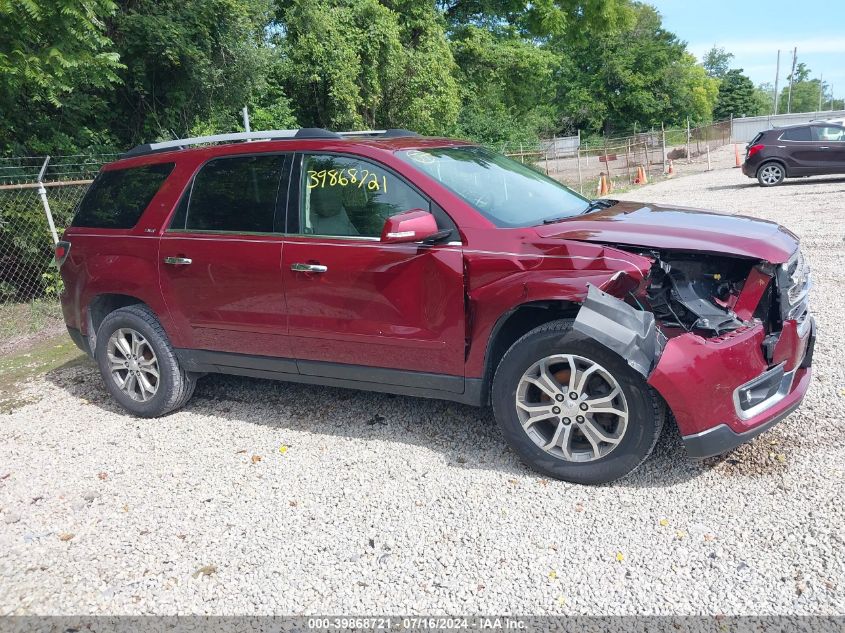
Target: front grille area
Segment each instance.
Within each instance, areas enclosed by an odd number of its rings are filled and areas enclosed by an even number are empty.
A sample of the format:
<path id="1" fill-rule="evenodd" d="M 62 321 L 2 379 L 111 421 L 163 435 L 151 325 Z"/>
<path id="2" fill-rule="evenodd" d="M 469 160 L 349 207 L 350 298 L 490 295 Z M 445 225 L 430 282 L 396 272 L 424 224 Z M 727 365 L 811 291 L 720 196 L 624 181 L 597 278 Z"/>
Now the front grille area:
<path id="1" fill-rule="evenodd" d="M 812 285 L 810 272 L 810 268 L 799 248 L 788 261 L 777 268 L 776 280 L 780 296 L 780 311 L 782 320 L 802 318 L 808 310 L 807 302 L 809 291 Z"/>

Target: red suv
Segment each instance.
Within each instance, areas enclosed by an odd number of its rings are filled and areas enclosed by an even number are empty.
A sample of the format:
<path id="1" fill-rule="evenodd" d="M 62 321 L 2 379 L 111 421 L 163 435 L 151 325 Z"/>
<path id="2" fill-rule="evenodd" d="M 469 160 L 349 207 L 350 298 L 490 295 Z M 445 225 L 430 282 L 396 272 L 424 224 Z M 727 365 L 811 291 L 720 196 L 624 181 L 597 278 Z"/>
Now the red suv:
<path id="1" fill-rule="evenodd" d="M 56 251 L 64 281 L 63 312 L 72 339 L 96 359 L 109 392 L 132 415 L 159 416 L 186 404 L 202 374 L 217 372 L 444 399 L 492 408 L 507 442 L 528 465 L 545 474 L 582 484 L 607 482 L 628 474 L 649 455 L 670 412 L 692 457 L 718 455 L 765 430 L 797 408 L 809 386 L 815 326 L 806 304 L 810 278 L 795 235 L 776 224 L 749 218 L 613 200 L 588 200 L 540 173 L 486 149 L 461 141 L 424 137 L 402 130 L 341 134 L 315 128 L 197 138 L 137 147 L 100 171 Z"/>

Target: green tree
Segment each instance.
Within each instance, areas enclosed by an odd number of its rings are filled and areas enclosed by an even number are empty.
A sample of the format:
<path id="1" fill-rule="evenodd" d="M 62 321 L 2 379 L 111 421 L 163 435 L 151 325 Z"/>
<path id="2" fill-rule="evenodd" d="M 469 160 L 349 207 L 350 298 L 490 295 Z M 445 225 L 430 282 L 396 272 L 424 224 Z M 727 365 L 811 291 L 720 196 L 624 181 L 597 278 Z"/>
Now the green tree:
<path id="1" fill-rule="evenodd" d="M 84 2 L 69 0 L 53 0 L 40 2 L 23 0 L 2 0 L 0 4 L 0 153 L 28 153 L 102 143 L 101 125 L 86 127 L 87 114 L 91 109 L 95 113 L 103 111 L 89 96 L 92 90 L 103 89 L 118 81 L 119 60 L 105 32 L 104 20 L 115 11 L 116 5 L 110 0 L 91 0 Z"/>
<path id="2" fill-rule="evenodd" d="M 721 82 L 713 112 L 714 119 L 721 120 L 731 117 L 738 117 L 755 116 L 762 114 L 759 101 L 755 99 L 755 89 L 751 80 L 743 74 L 742 69 L 731 69 L 725 75 Z"/>
<path id="3" fill-rule="evenodd" d="M 184 136 L 194 133 L 231 130 L 239 124 L 241 107 L 248 104 L 276 109 L 273 118 L 289 122 L 293 118 L 284 112 L 286 101 L 279 93 L 268 96 L 280 63 L 268 45 L 266 30 L 273 17 L 272 0 L 121 0 L 121 9 L 109 23 L 111 36 L 126 67 L 121 73 L 122 84 L 106 98 L 112 103 L 114 116 L 109 122 L 111 129 L 127 143 Z"/>
<path id="4" fill-rule="evenodd" d="M 709 120 L 716 91 L 716 80 L 709 78 L 674 34 L 664 29 L 659 13 L 649 5 L 634 4 L 635 21 L 631 26 L 617 33 L 607 33 L 574 43 L 566 38 L 558 38 L 553 44 L 562 56 L 561 72 L 557 81 L 562 118 L 566 127 L 617 133 L 630 131 L 635 127 L 658 126 L 663 122 L 670 124 L 683 124 L 688 116 L 695 123 Z"/>
<path id="5" fill-rule="evenodd" d="M 567 35 L 571 39 L 588 39 L 591 35 L 602 32 L 616 32 L 629 25 L 634 20 L 631 0 L 438 0 L 437 4 L 442 9 L 449 24 L 455 27 L 474 25 L 496 32 L 516 33 L 530 39 Z"/>
<path id="6" fill-rule="evenodd" d="M 560 58 L 553 52 L 520 38 L 494 34 L 488 30 L 470 25 L 457 30 L 452 34 L 452 48 L 457 67 L 463 105 L 458 123 L 459 134 L 494 145 L 510 142 L 534 142 L 540 134 L 555 129 L 554 78 Z"/>
<path id="7" fill-rule="evenodd" d="M 727 52 L 724 48 L 714 46 L 703 56 L 702 65 L 710 77 L 721 79 L 725 76 L 728 71 L 731 61 L 735 56 L 731 53 Z"/>
<path id="8" fill-rule="evenodd" d="M 756 105 L 756 110 L 759 115 L 773 113 L 774 95 L 774 89 L 772 83 L 766 82 L 758 85 L 754 90 L 754 94 L 753 98 Z"/>
<path id="9" fill-rule="evenodd" d="M 779 100 L 779 112 L 783 113 L 790 112 L 810 112 L 818 110 L 822 88 L 820 79 L 809 79 L 812 71 L 803 63 L 798 63 L 794 73 L 790 73 L 787 79 L 787 84 L 781 93 Z M 789 81 L 794 75 L 790 100 Z"/>
<path id="10" fill-rule="evenodd" d="M 288 65 L 286 88 L 295 106 L 297 117 L 302 124 L 337 129 L 355 129 L 375 127 L 407 127 L 425 133 L 439 133 L 454 128 L 460 104 L 454 64 L 440 15 L 427 2 L 402 3 L 402 13 L 375 0 L 292 0 L 286 3 L 279 18 L 284 35 L 281 51 Z"/>

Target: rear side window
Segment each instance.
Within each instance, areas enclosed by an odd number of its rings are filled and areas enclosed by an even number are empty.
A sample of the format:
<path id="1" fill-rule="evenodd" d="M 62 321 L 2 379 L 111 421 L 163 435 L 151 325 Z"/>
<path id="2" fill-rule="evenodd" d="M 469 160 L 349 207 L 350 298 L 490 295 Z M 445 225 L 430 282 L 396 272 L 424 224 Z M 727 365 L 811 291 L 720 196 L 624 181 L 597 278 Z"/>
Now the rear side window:
<path id="1" fill-rule="evenodd" d="M 273 232 L 275 211 L 286 160 L 286 155 L 263 155 L 214 159 L 206 164 L 196 176 L 188 195 L 183 198 L 171 224 L 171 229 L 183 229 L 195 231 L 218 231 L 252 233 Z"/>
<path id="2" fill-rule="evenodd" d="M 811 141 L 812 139 L 809 127 L 800 127 L 798 128 L 793 128 L 785 130 L 780 137 L 781 140 L 792 141 Z"/>
<path id="3" fill-rule="evenodd" d="M 173 170 L 175 163 L 163 163 L 141 167 L 104 171 L 99 174 L 86 193 L 70 226 L 79 227 L 117 229 L 129 229 L 135 226 L 146 208 L 163 183 Z"/>

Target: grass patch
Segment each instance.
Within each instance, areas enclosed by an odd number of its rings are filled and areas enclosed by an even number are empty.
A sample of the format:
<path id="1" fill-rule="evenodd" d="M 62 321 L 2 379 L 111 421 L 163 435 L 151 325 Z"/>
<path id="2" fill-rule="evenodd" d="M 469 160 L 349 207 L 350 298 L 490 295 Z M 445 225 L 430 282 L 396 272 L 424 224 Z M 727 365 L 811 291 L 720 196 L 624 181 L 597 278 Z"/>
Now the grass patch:
<path id="1" fill-rule="evenodd" d="M 62 309 L 57 299 L 36 299 L 26 303 L 13 303 L 0 305 L 0 342 L 19 336 L 35 334 L 62 320 Z"/>
<path id="2" fill-rule="evenodd" d="M 51 370 L 64 365 L 91 362 L 89 358 L 75 346 L 65 333 L 39 342 L 28 349 L 8 356 L 0 358 L 0 412 L 9 412 L 28 403 L 27 398 L 21 394 L 20 385 L 31 378 L 45 374 Z"/>

